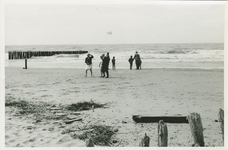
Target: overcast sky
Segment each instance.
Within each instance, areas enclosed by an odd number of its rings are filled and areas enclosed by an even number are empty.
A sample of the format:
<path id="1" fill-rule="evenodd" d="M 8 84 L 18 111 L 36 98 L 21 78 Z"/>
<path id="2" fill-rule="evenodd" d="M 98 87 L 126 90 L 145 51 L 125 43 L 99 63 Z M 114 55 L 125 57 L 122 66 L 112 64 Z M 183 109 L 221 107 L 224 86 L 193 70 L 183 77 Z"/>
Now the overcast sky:
<path id="1" fill-rule="evenodd" d="M 221 4 L 207 4 L 206 2 L 202 4 L 195 3 L 187 4 L 146 4 L 137 5 L 129 4 L 96 4 L 90 5 L 68 4 L 7 4 L 5 13 L 6 39 L 5 38 L 6 45 L 17 45 L 52 44 L 104 44 L 151 43 L 224 43 L 224 24 L 225 6 Z M 112 30 L 112 34 L 106 34 Z"/>

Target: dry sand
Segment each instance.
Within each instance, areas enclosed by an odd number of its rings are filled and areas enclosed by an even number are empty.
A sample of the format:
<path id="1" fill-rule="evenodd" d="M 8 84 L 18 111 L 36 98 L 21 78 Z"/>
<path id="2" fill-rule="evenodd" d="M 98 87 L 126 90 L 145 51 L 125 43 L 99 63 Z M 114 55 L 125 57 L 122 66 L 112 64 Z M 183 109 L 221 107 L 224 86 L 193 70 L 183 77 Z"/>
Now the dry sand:
<path id="1" fill-rule="evenodd" d="M 157 123 L 135 123 L 132 119 L 132 115 L 149 115 L 153 116 L 158 115 L 187 115 L 191 112 L 198 112 L 201 116 L 204 130 L 205 146 L 223 146 L 222 140 L 222 136 L 219 122 L 215 122 L 218 118 L 219 108 L 224 108 L 224 70 L 181 69 L 159 69 L 137 70 L 110 70 L 110 78 L 99 78 L 100 74 L 99 70 L 94 70 L 94 77 L 84 77 L 85 73 L 83 69 L 30 69 L 6 68 L 6 80 L 5 84 L 6 88 L 5 92 L 7 98 L 15 98 L 15 100 L 23 100 L 36 102 L 41 101 L 50 102 L 53 104 L 68 104 L 85 101 L 93 100 L 100 103 L 109 103 L 108 108 L 97 109 L 81 112 L 83 121 L 65 125 L 60 121 L 53 121 L 49 120 L 45 122 L 35 123 L 33 119 L 22 116 L 15 116 L 15 110 L 6 106 L 5 139 L 5 143 L 6 147 L 24 146 L 25 147 L 80 147 L 85 146 L 85 142 L 80 140 L 71 138 L 69 134 L 60 134 L 64 129 L 71 128 L 87 124 L 102 124 L 116 126 L 119 130 L 113 138 L 119 141 L 112 146 L 138 146 L 141 139 L 146 132 L 150 139 L 150 146 L 157 146 Z M 168 129 L 168 146 L 191 146 L 193 142 L 190 129 L 189 124 L 175 124 L 167 123 Z M 32 126 L 32 129 L 27 129 L 28 126 Z"/>

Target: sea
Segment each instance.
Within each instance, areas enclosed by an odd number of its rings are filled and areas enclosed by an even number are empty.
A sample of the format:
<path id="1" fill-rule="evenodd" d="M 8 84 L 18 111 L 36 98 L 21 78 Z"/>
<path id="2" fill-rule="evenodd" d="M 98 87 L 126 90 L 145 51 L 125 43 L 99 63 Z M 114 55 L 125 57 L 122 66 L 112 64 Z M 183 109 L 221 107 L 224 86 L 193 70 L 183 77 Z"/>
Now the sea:
<path id="1" fill-rule="evenodd" d="M 87 51 L 94 56 L 93 61 L 93 69 L 99 69 L 99 65 L 101 61 L 100 56 L 109 52 L 111 60 L 114 56 L 116 60 L 116 69 L 129 69 L 129 64 L 128 59 L 135 54 L 136 50 L 139 53 L 142 61 L 142 69 L 165 68 L 184 68 L 213 69 L 224 69 L 224 43 L 189 43 L 165 44 L 103 44 L 59 45 L 5 45 L 5 67 L 10 67 L 23 68 L 25 65 L 25 60 L 21 59 L 17 59 L 11 60 L 8 59 L 8 52 L 11 51 L 76 51 L 83 50 Z M 28 68 L 85 68 L 85 59 L 88 54 L 62 54 L 58 55 L 49 56 L 41 57 L 33 57 L 27 60 L 27 64 Z M 110 62 L 109 68 L 112 67 Z M 135 63 L 132 67 L 135 68 Z"/>

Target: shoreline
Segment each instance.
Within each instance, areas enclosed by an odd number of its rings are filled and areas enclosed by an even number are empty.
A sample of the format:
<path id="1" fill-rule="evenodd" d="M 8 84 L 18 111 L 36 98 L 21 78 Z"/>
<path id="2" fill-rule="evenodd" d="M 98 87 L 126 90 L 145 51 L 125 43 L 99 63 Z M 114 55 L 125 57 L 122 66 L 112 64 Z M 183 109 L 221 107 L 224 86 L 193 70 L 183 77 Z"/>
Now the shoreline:
<path id="1" fill-rule="evenodd" d="M 213 70 L 224 71 L 224 68 L 199 68 L 201 67 L 197 68 L 177 68 L 179 67 L 171 68 L 162 68 L 156 67 L 158 68 L 146 68 L 140 69 L 137 71 L 146 70 L 190 70 L 194 71 L 201 70 Z M 58 69 L 56 70 L 60 69 L 73 70 L 85 70 L 85 68 L 29 68 L 29 66 L 27 70 L 32 69 L 42 69 L 40 70 L 45 69 L 45 70 L 48 69 L 52 70 L 54 69 Z M 119 68 L 114 70 L 110 68 L 109 71 L 124 70 L 138 70 L 134 68 L 133 69 L 125 68 Z M 5 71 L 7 69 L 21 69 L 26 70 L 26 69 L 15 67 L 4 67 Z M 100 68 L 93 68 L 93 70 L 100 70 Z"/>

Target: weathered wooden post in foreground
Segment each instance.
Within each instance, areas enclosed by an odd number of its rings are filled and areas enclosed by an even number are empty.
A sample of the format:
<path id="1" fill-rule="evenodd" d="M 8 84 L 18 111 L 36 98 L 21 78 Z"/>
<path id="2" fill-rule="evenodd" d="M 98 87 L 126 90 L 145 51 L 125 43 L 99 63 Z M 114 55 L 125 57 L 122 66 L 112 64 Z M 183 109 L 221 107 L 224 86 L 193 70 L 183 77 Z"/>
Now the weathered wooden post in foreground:
<path id="1" fill-rule="evenodd" d="M 161 147 L 167 147 L 168 145 L 168 131 L 167 126 L 164 122 L 163 120 L 160 120 L 158 124 L 158 146 Z"/>
<path id="2" fill-rule="evenodd" d="M 220 107 L 219 112 L 219 116 L 218 120 L 219 120 L 222 132 L 223 143 L 224 145 L 224 112 Z"/>
<path id="3" fill-rule="evenodd" d="M 145 132 L 145 135 L 142 139 L 139 145 L 139 146 L 144 147 L 149 147 L 150 139 Z"/>
<path id="4" fill-rule="evenodd" d="M 199 146 L 203 147 L 204 145 L 204 141 L 203 128 L 201 120 L 200 114 L 196 113 L 190 113 L 188 117 L 188 120 L 190 125 L 191 131 L 193 138 L 194 142 L 193 147 L 197 147 Z"/>

